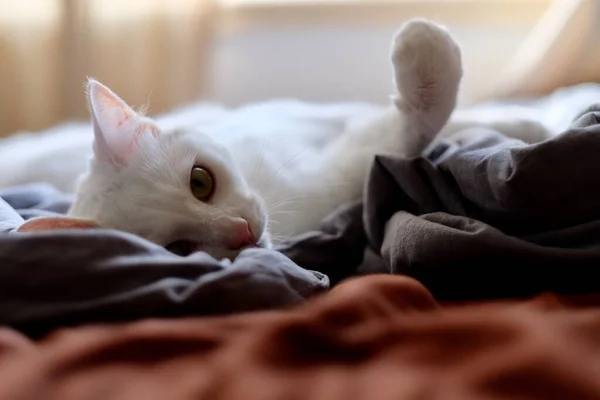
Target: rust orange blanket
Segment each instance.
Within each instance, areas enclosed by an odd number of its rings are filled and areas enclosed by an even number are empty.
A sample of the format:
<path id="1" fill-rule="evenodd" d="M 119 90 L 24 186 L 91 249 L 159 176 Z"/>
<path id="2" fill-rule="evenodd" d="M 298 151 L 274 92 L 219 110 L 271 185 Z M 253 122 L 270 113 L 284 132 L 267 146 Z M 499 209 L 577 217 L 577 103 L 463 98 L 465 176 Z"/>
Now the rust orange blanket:
<path id="1" fill-rule="evenodd" d="M 374 275 L 344 282 L 329 293 L 291 310 L 246 313 L 232 316 L 163 320 L 147 320 L 128 324 L 80 327 L 56 332 L 35 343 L 15 331 L 7 329 L 0 332 L 0 399 L 108 399 L 137 400 L 164 399 L 257 400 L 286 399 L 308 400 L 475 399 L 599 399 L 600 394 L 600 310 L 594 297 L 565 300 L 552 296 L 543 296 L 529 301 L 440 306 L 422 286 L 410 278 Z"/>

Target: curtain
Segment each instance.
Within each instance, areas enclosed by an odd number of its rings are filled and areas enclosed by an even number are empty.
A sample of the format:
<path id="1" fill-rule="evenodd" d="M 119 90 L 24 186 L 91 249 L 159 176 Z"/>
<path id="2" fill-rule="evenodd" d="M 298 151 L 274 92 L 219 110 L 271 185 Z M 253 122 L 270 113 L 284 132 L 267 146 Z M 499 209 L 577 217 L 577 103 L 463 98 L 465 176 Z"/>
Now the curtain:
<path id="1" fill-rule="evenodd" d="M 68 119 L 88 118 L 84 87 L 87 76 L 94 77 L 107 84 L 132 105 L 140 108 L 150 103 L 151 113 L 161 112 L 197 99 L 203 95 L 209 62 L 214 8 L 210 0 L 0 0 L 0 137 L 21 130 L 37 130 Z"/>
<path id="2" fill-rule="evenodd" d="M 475 101 L 540 96 L 548 94 L 558 88 L 585 82 L 600 82 L 600 0 L 555 0 L 533 29 L 501 73 L 493 82 L 490 89 L 481 93 Z"/>
<path id="3" fill-rule="evenodd" d="M 151 114 L 160 113 L 210 94 L 208 81 L 214 74 L 210 66 L 232 61 L 213 55 L 212 46 L 215 38 L 222 41 L 223 25 L 239 16 L 235 7 L 223 8 L 224 0 L 0 0 L 0 137 L 22 130 L 36 131 L 69 119 L 88 118 L 84 87 L 87 76 L 94 77 L 107 84 L 133 106 L 142 107 L 149 104 Z M 493 74 L 479 71 L 466 71 L 470 76 L 485 77 L 469 93 L 468 103 L 494 99 L 544 95 L 559 87 L 586 81 L 600 81 L 600 4 L 600 0 L 555 0 L 511 58 Z M 267 0 L 271 7 L 249 7 L 255 25 L 261 26 L 261 21 L 284 25 L 299 9 L 309 13 L 311 1 L 296 3 L 292 11 L 279 0 Z M 342 19 L 345 0 L 318 0 L 331 3 L 328 9 Z M 515 7 L 524 5 L 516 0 L 494 0 L 495 7 Z M 396 0 L 406 8 L 416 6 L 420 0 Z M 482 50 L 481 54 L 464 54 L 472 59 L 487 57 Z M 447 10 L 451 10 L 452 0 L 430 0 L 443 2 Z M 305 18 L 309 20 L 320 18 L 314 11 Z M 217 100 L 227 101 L 226 94 L 218 93 Z M 376 18 L 367 22 L 378 27 Z M 241 0 L 242 4 L 251 5 L 251 0 Z M 251 73 L 242 79 L 253 80 Z M 506 30 L 510 29 L 510 21 L 506 21 Z M 489 47 L 493 50 L 495 43 L 491 40 Z M 277 63 L 277 59 L 263 61 Z"/>

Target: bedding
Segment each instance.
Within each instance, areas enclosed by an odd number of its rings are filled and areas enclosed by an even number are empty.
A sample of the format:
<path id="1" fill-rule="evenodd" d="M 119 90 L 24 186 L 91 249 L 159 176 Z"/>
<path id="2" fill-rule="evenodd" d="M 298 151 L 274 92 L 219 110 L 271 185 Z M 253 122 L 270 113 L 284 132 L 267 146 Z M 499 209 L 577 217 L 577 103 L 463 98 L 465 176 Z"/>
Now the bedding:
<path id="1" fill-rule="evenodd" d="M 0 193 L 0 225 L 4 232 L 0 239 L 0 324 L 15 327 L 35 337 L 61 326 L 103 321 L 115 322 L 153 316 L 174 317 L 182 315 L 200 315 L 237 312 L 293 306 L 328 288 L 328 279 L 324 274 L 303 269 L 281 254 L 274 251 L 249 250 L 232 262 L 225 260 L 217 261 L 205 254 L 197 254 L 185 258 L 176 256 L 158 246 L 127 233 L 95 229 L 80 229 L 45 232 L 21 233 L 11 232 L 23 222 L 23 218 L 38 216 L 59 215 L 68 208 L 69 197 L 44 184 L 7 189 Z"/>
<path id="2" fill-rule="evenodd" d="M 463 301 L 494 298 L 531 296 L 546 291 L 561 293 L 600 292 L 600 281 L 597 277 L 600 263 L 600 169 L 596 154 L 600 151 L 600 105 L 594 105 L 583 111 L 563 133 L 547 141 L 532 145 L 504 137 L 495 132 L 477 128 L 455 135 L 452 142 L 440 142 L 426 157 L 410 158 L 376 156 L 367 184 L 364 202 L 347 206 L 325 222 L 322 230 L 295 237 L 279 249 L 299 265 L 323 272 L 329 276 L 333 284 L 353 274 L 381 272 L 411 276 L 420 281 L 441 301 Z"/>
<path id="3" fill-rule="evenodd" d="M 280 399 L 323 400 L 459 399 L 464 400 L 516 399 L 527 400 L 590 400 L 600 398 L 600 311 L 598 298 L 563 298 L 547 295 L 523 302 L 502 302 L 465 306 L 441 307 L 421 284 L 408 277 L 373 275 L 343 282 L 329 293 L 290 311 L 265 311 L 225 317 L 151 320 L 113 326 L 99 325 L 58 331 L 39 342 L 33 342 L 14 330 L 0 329 L 0 398 L 25 400 L 52 399 L 92 399 L 151 400 L 155 399 L 268 400 Z"/>
<path id="4" fill-rule="evenodd" d="M 90 323 L 128 321 L 151 317 L 173 317 L 221 314 L 296 306 L 355 275 L 385 273 L 410 276 L 423 283 L 438 301 L 453 302 L 533 296 L 546 291 L 567 294 L 600 292 L 596 269 L 600 258 L 600 165 L 595 161 L 600 145 L 599 105 L 581 111 L 568 129 L 551 140 L 531 146 L 482 129 L 460 132 L 437 144 L 425 157 L 409 158 L 379 156 L 374 160 L 363 201 L 344 205 L 323 221 L 322 229 L 289 239 L 275 250 L 249 249 L 234 261 L 216 260 L 201 252 L 181 258 L 151 243 L 127 233 L 97 229 L 14 233 L 26 218 L 63 214 L 70 202 L 70 197 L 43 183 L 0 190 L 0 225 L 5 233 L 0 239 L 0 322 L 36 338 L 60 327 Z"/>
<path id="5" fill-rule="evenodd" d="M 600 107 L 589 102 L 578 111 L 569 110 L 548 123 L 562 126 L 562 133 L 543 143 L 527 145 L 484 129 L 457 132 L 417 158 L 375 157 L 362 201 L 343 205 L 324 220 L 321 229 L 289 239 L 275 250 L 249 249 L 232 262 L 215 260 L 203 253 L 180 258 L 153 244 L 127 233 L 98 229 L 17 232 L 24 221 L 34 217 L 62 215 L 72 198 L 46 183 L 0 189 L 0 399 L 246 399 L 466 399 L 600 399 L 600 284 L 596 276 L 600 258 L 600 169 L 596 161 L 600 146 Z M 531 109 L 545 107 L 540 100 Z"/>

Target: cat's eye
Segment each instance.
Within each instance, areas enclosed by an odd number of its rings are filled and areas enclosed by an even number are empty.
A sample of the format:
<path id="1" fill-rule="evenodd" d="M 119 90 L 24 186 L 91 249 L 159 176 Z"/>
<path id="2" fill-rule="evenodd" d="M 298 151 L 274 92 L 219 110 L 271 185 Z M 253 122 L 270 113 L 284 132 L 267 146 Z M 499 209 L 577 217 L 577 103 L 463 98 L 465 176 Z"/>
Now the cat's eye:
<path id="1" fill-rule="evenodd" d="M 215 181 L 212 173 L 203 167 L 196 166 L 192 168 L 190 176 L 190 188 L 192 193 L 198 200 L 202 201 L 206 201 L 210 199 L 214 192 L 215 188 Z"/>

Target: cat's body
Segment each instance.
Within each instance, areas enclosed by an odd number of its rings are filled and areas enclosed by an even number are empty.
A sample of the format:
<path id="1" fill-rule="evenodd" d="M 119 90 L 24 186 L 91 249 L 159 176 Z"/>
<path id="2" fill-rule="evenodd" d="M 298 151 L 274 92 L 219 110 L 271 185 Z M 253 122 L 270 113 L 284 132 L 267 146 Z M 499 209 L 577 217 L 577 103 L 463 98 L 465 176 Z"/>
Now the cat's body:
<path id="1" fill-rule="evenodd" d="M 298 136 L 273 135 L 268 141 L 258 141 L 247 135 L 220 135 L 216 131 L 210 136 L 188 127 L 177 129 L 167 128 L 135 112 L 107 88 L 92 80 L 89 87 L 90 106 L 94 124 L 94 155 L 89 169 L 79 185 L 70 216 L 95 220 L 103 227 L 133 232 L 163 246 L 185 243 L 185 253 L 203 249 L 216 257 L 234 257 L 245 248 L 255 246 L 270 247 L 274 240 L 316 228 L 323 217 L 343 203 L 360 198 L 366 174 L 375 154 L 419 155 L 440 133 L 447 135 L 472 124 L 467 120 L 445 125 L 454 109 L 462 71 L 460 50 L 446 30 L 427 21 L 411 21 L 402 28 L 395 39 L 392 54 L 397 92 L 390 107 L 372 114 L 358 125 L 352 126 L 324 147 Z M 490 126 L 512 136 L 519 136 L 528 141 L 541 140 L 548 135 L 543 126 L 537 125 L 525 130 L 518 123 L 508 124 L 499 121 Z M 82 148 L 86 140 L 80 139 Z"/>

